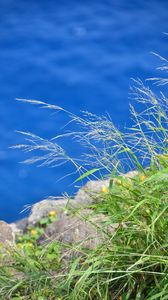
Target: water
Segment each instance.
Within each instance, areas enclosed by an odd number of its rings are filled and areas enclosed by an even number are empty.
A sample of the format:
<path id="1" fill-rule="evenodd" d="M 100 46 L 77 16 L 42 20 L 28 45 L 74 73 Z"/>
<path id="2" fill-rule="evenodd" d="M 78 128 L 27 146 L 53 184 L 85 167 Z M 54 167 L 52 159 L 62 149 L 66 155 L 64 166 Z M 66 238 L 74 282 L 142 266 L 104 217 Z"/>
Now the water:
<path id="1" fill-rule="evenodd" d="M 59 195 L 64 192 L 74 193 L 71 176 L 57 183 L 57 179 L 68 173 L 68 167 L 61 167 L 57 169 L 46 169 L 23 165 L 18 163 L 26 157 L 18 151 L 11 150 L 7 147 L 22 141 L 15 130 L 28 130 L 48 138 L 53 136 L 64 123 L 64 116 L 60 114 L 52 116 L 49 112 L 24 104 L 16 102 L 15 98 L 39 99 L 62 106 L 76 114 L 81 110 L 87 110 L 100 114 L 109 112 L 115 124 L 122 128 L 128 119 L 128 95 L 132 77 L 144 78 L 158 75 L 158 72 L 153 69 L 159 65 L 158 61 L 149 51 L 158 52 L 163 55 L 167 54 L 168 45 L 166 36 L 162 33 L 167 31 L 168 27 L 167 17 L 168 1 L 159 0 L 147 1 L 116 0 L 102 1 L 79 1 L 71 0 L 52 1 L 0 0 L 0 137 L 0 219 L 11 221 L 21 218 L 24 214 L 19 214 L 25 204 L 30 204 L 45 198 L 49 195 Z M 81 151 L 72 145 L 67 145 L 65 140 L 65 145 L 76 155 Z"/>

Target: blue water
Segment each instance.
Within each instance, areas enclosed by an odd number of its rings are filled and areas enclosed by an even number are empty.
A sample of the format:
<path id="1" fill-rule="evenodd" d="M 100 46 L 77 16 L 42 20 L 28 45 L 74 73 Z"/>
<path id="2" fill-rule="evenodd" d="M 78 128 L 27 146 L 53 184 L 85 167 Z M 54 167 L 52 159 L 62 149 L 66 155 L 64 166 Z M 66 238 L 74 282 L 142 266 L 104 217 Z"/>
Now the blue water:
<path id="1" fill-rule="evenodd" d="M 20 136 L 14 130 L 27 130 L 49 138 L 55 135 L 64 123 L 64 114 L 53 115 L 49 112 L 21 103 L 16 102 L 15 98 L 39 99 L 62 106 L 76 114 L 81 110 L 87 110 L 100 114 L 109 112 L 115 124 L 122 128 L 128 119 L 128 96 L 131 76 L 143 78 L 159 75 L 155 69 L 159 64 L 157 58 L 151 55 L 150 51 L 158 52 L 162 55 L 167 55 L 168 44 L 167 37 L 162 33 L 168 31 L 167 13 L 168 9 L 168 1 L 158 0 L 148 1 L 144 0 L 136 1 L 127 0 L 92 1 L 58 0 L 52 1 L 0 0 L 0 219 L 11 221 L 21 218 L 24 214 L 19 214 L 24 205 L 33 203 L 51 195 L 59 196 L 63 192 L 73 193 L 72 176 L 57 182 L 58 179 L 68 173 L 69 169 L 63 166 L 57 169 L 36 168 L 35 166 L 26 166 L 18 162 L 27 157 L 18 150 L 11 150 L 8 146 L 21 142 Z M 65 146 L 77 155 L 80 150 L 65 141 Z"/>

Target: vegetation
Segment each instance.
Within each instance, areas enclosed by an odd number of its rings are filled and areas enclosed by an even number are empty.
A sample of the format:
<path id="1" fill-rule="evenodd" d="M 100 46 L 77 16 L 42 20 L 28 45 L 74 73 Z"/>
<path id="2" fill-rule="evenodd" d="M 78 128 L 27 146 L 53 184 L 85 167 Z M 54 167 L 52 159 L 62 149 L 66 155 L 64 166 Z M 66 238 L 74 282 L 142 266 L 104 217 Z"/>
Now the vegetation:
<path id="1" fill-rule="evenodd" d="M 168 184 L 168 169 L 164 168 L 159 171 L 148 171 L 146 176 L 140 175 L 128 181 L 123 178 L 120 179 L 112 186 L 110 191 L 105 193 L 93 207 L 96 213 L 102 213 L 108 216 L 108 224 L 119 224 L 114 234 L 107 233 L 107 242 L 83 257 L 84 261 L 80 267 L 76 264 L 76 268 L 71 271 L 67 280 L 67 284 L 71 287 L 69 290 L 69 297 L 73 299 L 167 299 L 168 295 L 168 224 L 167 220 L 168 212 L 168 192 L 167 188 Z M 107 224 L 101 230 L 105 229 Z"/>
<path id="2" fill-rule="evenodd" d="M 41 219 L 35 226 L 30 226 L 24 234 L 17 236 L 15 247 L 8 247 L 5 252 L 1 251 L 0 263 L 1 261 L 0 276 L 0 293 L 1 299 L 13 299 L 17 300 L 26 299 L 40 299 L 38 300 L 47 299 L 55 299 L 55 289 L 52 284 L 52 277 L 54 276 L 55 272 L 59 270 L 61 266 L 60 255 L 60 245 L 55 241 L 44 246 L 43 244 L 39 242 L 44 233 L 47 226 L 56 220 L 56 211 L 51 211 L 47 217 Z"/>
<path id="3" fill-rule="evenodd" d="M 21 100 L 50 109 L 59 110 L 67 113 L 71 118 L 70 122 L 77 122 L 81 130 L 74 132 L 67 132 L 50 140 L 46 140 L 40 137 L 30 133 L 21 132 L 26 138 L 27 143 L 14 147 L 29 151 L 37 151 L 37 156 L 29 158 L 25 163 L 37 163 L 41 165 L 59 165 L 70 161 L 80 174 L 78 180 L 92 176 L 97 179 L 98 172 L 102 176 L 108 175 L 110 179 L 109 188 L 103 188 L 90 207 L 95 215 L 100 213 L 106 215 L 106 220 L 99 229 L 106 235 L 106 239 L 94 249 L 85 249 L 82 245 L 71 245 L 72 248 L 80 250 L 80 254 L 69 262 L 68 270 L 64 268 L 64 262 L 61 256 L 62 248 L 70 246 L 62 245 L 57 242 L 53 242 L 45 247 L 41 248 L 39 238 L 48 222 L 52 222 L 51 216 L 43 220 L 17 241 L 16 246 L 7 253 L 2 251 L 1 257 L 0 282 L 0 294 L 2 299 L 35 299 L 41 300 L 45 299 L 84 300 L 94 299 L 113 300 L 168 300 L 168 100 L 162 92 L 156 94 L 148 87 L 144 86 L 142 82 L 138 80 L 132 90 L 134 97 L 145 109 L 138 113 L 132 105 L 130 108 L 134 123 L 130 129 L 123 133 L 116 129 L 109 117 L 98 117 L 87 112 L 83 113 L 82 117 L 75 116 L 59 107 L 42 102 L 30 100 Z M 60 137 L 74 137 L 81 147 L 88 147 L 84 157 L 76 159 L 72 158 L 56 142 Z M 133 169 L 139 171 L 131 178 L 125 177 L 123 173 Z M 160 85 L 167 84 L 168 80 L 159 78 L 154 81 Z M 168 67 L 167 61 L 161 57 L 163 64 L 162 69 L 167 71 Z M 116 223 L 116 228 L 113 233 L 107 228 Z M 87 168 L 92 165 L 92 170 Z M 40 150 L 42 155 L 38 156 Z"/>

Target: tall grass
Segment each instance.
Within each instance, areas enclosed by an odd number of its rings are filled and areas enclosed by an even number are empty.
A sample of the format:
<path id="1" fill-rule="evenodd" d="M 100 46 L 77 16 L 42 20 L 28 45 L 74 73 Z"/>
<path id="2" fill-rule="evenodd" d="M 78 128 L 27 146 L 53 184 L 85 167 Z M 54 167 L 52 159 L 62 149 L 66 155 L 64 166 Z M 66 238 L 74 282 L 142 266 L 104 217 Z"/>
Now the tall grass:
<path id="1" fill-rule="evenodd" d="M 146 85 L 140 80 L 135 80 L 131 93 L 133 99 L 140 104 L 142 110 L 137 112 L 134 105 L 130 105 L 131 116 L 134 125 L 125 132 L 120 132 L 114 125 L 109 116 L 97 116 L 88 112 L 82 112 L 81 116 L 77 116 L 63 108 L 40 101 L 20 99 L 20 101 L 39 106 L 43 108 L 59 111 L 68 115 L 70 119 L 68 125 L 75 123 L 79 126 L 79 130 L 73 131 L 69 130 L 48 140 L 28 132 L 19 131 L 25 138 L 24 144 L 14 146 L 28 153 L 34 152 L 38 154 L 28 158 L 24 163 L 36 163 L 42 166 L 59 166 L 71 162 L 79 174 L 80 178 L 90 175 L 95 176 L 96 169 L 110 177 L 115 177 L 115 180 L 110 180 L 109 190 L 99 194 L 90 207 L 94 215 L 105 214 L 105 221 L 99 228 L 106 237 L 94 250 L 84 249 L 82 245 L 71 245 L 72 248 L 80 249 L 81 255 L 73 259 L 69 264 L 68 272 L 52 277 L 48 287 L 53 288 L 54 294 L 47 294 L 48 299 L 86 300 L 90 299 L 117 300 L 164 300 L 168 299 L 168 98 L 160 91 L 154 93 L 150 87 Z M 72 158 L 59 144 L 58 140 L 66 137 L 71 138 L 77 142 L 82 149 L 86 149 L 80 158 Z M 38 298 L 37 287 L 31 287 L 25 282 L 18 294 L 21 299 L 36 299 L 31 296 L 34 292 Z M 132 178 L 128 178 L 122 175 L 129 170 L 138 170 L 137 175 Z M 155 84 L 160 86 L 168 83 L 167 79 L 155 78 Z M 0 294 L 6 299 L 7 293 L 4 286 L 0 282 Z M 164 71 L 168 70 L 168 61 L 162 58 L 163 64 L 160 69 Z M 115 231 L 108 230 L 115 224 Z M 146 84 L 152 84 L 150 79 Z M 24 270 L 25 277 L 28 271 Z M 6 278 L 10 276 L 5 274 Z"/>
<path id="2" fill-rule="evenodd" d="M 133 126 L 127 129 L 127 132 L 120 132 L 114 125 L 109 116 L 97 116 L 88 112 L 82 112 L 82 116 L 77 116 L 66 110 L 55 105 L 51 105 L 41 101 L 20 99 L 20 101 L 40 106 L 40 107 L 59 111 L 68 114 L 70 119 L 69 123 L 74 123 L 78 125 L 79 129 L 75 132 L 68 130 L 63 134 L 58 135 L 48 140 L 44 138 L 28 132 L 18 131 L 25 137 L 25 144 L 13 146 L 27 152 L 35 152 L 39 155 L 32 156 L 23 162 L 30 164 L 35 163 L 41 166 L 60 166 L 70 161 L 77 171 L 84 172 L 92 167 L 100 169 L 102 173 L 110 174 L 115 168 L 119 174 L 134 169 L 138 169 L 144 172 L 144 167 L 151 164 L 159 166 L 158 155 L 167 151 L 168 145 L 168 127 L 167 123 L 168 105 L 168 100 L 164 94 L 160 92 L 159 96 L 154 94 L 150 88 L 145 86 L 140 80 L 136 80 L 132 89 L 132 96 L 134 100 L 141 103 L 141 107 L 144 107 L 139 114 L 130 103 L 130 111 L 133 122 Z M 77 158 L 72 157 L 60 146 L 58 141 L 66 137 L 70 138 L 77 142 L 82 149 L 86 149 L 82 154 L 82 156 Z"/>
<path id="3" fill-rule="evenodd" d="M 76 261 L 76 265 L 72 267 L 68 277 L 66 283 L 69 288 L 66 299 L 98 299 L 143 299 L 147 300 L 168 298 L 168 198 L 168 169 L 164 168 L 163 170 L 154 172 L 149 170 L 146 176 L 140 175 L 130 180 L 123 178 L 118 179 L 109 192 L 104 195 L 100 195 L 98 200 L 91 206 L 95 213 L 104 213 L 107 217 L 106 221 L 102 226 L 101 230 L 106 233 L 106 240 L 96 249 L 91 251 L 87 254 L 83 255 L 83 261 L 80 265 Z M 113 226 L 113 224 L 118 224 L 116 231 L 112 234 L 108 231 L 109 225 Z"/>

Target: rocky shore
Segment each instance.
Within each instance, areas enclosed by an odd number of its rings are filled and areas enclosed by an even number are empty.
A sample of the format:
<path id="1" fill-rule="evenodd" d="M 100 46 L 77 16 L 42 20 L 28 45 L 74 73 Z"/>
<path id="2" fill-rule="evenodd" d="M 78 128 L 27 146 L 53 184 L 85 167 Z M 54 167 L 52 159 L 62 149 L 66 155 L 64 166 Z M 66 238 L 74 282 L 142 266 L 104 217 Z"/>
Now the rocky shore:
<path id="1" fill-rule="evenodd" d="M 49 198 L 41 201 L 32 206 L 31 211 L 28 217 L 20 220 L 16 222 L 9 224 L 3 221 L 0 221 L 0 243 L 4 244 L 13 243 L 15 242 L 15 236 L 24 233 L 29 226 L 34 225 L 43 218 L 47 216 L 51 211 L 55 211 L 57 215 L 56 221 L 49 225 L 46 229 L 44 239 L 46 241 L 51 241 L 54 239 L 60 240 L 67 243 L 78 242 L 79 240 L 83 240 L 92 234 L 93 234 L 94 238 L 94 242 L 92 243 L 97 243 L 96 239 L 97 234 L 96 229 L 91 225 L 86 224 L 85 219 L 86 214 L 88 216 L 92 214 L 92 210 L 87 208 L 89 204 L 91 204 L 93 199 L 97 193 L 100 193 L 103 188 L 108 188 L 109 180 L 103 180 L 101 181 L 90 181 L 83 187 L 79 190 L 74 199 L 56 198 Z M 82 209 L 82 217 L 79 212 L 78 216 L 74 216 L 74 209 L 78 210 Z"/>
<path id="2" fill-rule="evenodd" d="M 65 243 L 70 243 L 86 241 L 85 244 L 86 247 L 92 248 L 98 244 L 103 237 L 100 234 L 98 228 L 100 223 L 105 221 L 105 216 L 100 214 L 96 217 L 92 215 L 92 209 L 87 207 L 92 204 L 93 200 L 103 191 L 107 190 L 109 185 L 109 180 L 104 180 L 90 181 L 78 191 L 76 195 L 73 199 L 65 198 L 57 198 L 51 197 L 42 201 L 38 202 L 32 206 L 31 211 L 28 217 L 14 223 L 8 224 L 4 221 L 0 221 L 0 243 L 5 245 L 11 243 L 15 243 L 15 238 L 18 234 L 22 234 L 26 231 L 29 226 L 34 225 L 43 218 L 47 216 L 51 211 L 55 211 L 57 215 L 57 219 L 53 223 L 48 225 L 42 238 L 40 242 L 49 242 L 54 240 L 58 240 Z M 129 177 L 133 177 L 137 172 L 133 171 L 126 174 L 125 176 Z M 107 228 L 111 231 L 114 230 L 117 225 L 115 223 L 113 228 Z M 86 218 L 90 219 L 90 223 L 86 222 Z M 78 215 L 73 213 L 78 209 Z M 86 239 L 89 237 L 89 240 Z"/>

